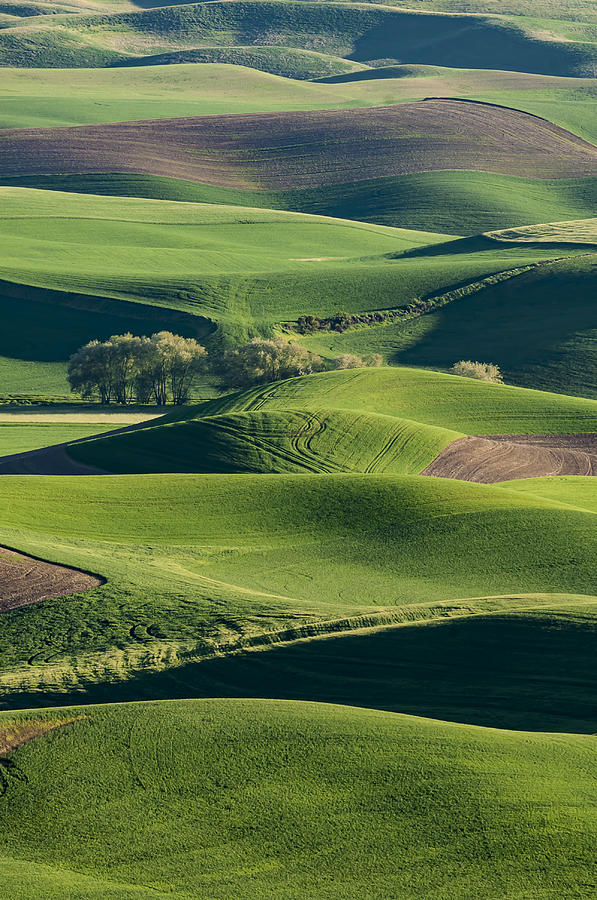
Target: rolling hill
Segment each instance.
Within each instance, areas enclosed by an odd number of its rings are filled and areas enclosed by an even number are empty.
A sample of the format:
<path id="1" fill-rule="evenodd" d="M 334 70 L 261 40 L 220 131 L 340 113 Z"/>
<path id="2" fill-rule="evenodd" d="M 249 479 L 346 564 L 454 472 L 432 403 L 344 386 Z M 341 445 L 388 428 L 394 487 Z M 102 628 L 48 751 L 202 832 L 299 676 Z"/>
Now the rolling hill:
<path id="1" fill-rule="evenodd" d="M 597 16 L 593 0 L 213 0 L 172 5 L 164 0 L 0 0 L 0 687 L 0 900 L 196 900 L 414 900 L 589 900 L 594 899 L 597 582 L 597 218 Z M 67 360 L 83 343 L 127 332 L 145 336 L 163 329 L 200 341 L 214 366 L 195 380 L 189 404 L 166 407 L 99 405 L 68 395 Z M 257 336 L 298 342 L 322 357 L 320 372 L 226 393 L 218 375 L 225 353 Z M 499 365 L 505 384 L 447 374 L 460 358 Z M 380 354 L 362 368 L 341 353 Z"/>
<path id="2" fill-rule="evenodd" d="M 261 475 L 3 476 L 0 482 L 0 515 L 5 543 L 14 549 L 102 576 L 107 583 L 67 600 L 49 600 L 3 614 L 1 702 L 13 708 L 64 702 L 64 697 L 128 679 L 143 669 L 167 668 L 248 642 L 268 643 L 278 634 L 297 637 L 367 625 L 444 616 L 468 610 L 471 598 L 487 597 L 478 610 L 504 609 L 504 601 L 490 600 L 497 595 L 522 599 L 506 601 L 509 608 L 532 606 L 525 594 L 591 594 L 595 577 L 595 519 L 587 509 L 503 488 L 412 475 Z M 593 479 L 587 479 L 587 492 L 593 491 Z"/>
<path id="3" fill-rule="evenodd" d="M 124 433 L 72 444 L 67 450 L 74 459 L 99 469 L 122 473 L 149 472 L 353 472 L 419 475 L 448 444 L 468 434 L 591 432 L 597 427 L 596 403 L 417 370 L 392 368 L 328 373 L 290 380 L 280 385 L 254 389 L 174 413 Z"/>
<path id="4" fill-rule="evenodd" d="M 174 898 L 209 897 L 215 893 L 239 897 L 335 897 L 360 898 L 365 892 L 397 896 L 407 889 L 422 898 L 446 898 L 472 890 L 490 899 L 523 890 L 546 896 L 555 881 L 571 894 L 580 880 L 592 884 L 595 822 L 591 801 L 594 736 L 499 732 L 344 706 L 257 701 L 199 701 L 105 706 L 20 714 L 16 731 L 56 728 L 16 749 L 7 776 L 11 789 L 1 798 L 4 881 L 15 900 L 26 900 L 32 882 L 39 897 L 159 897 L 166 887 Z M 478 831 L 484 834 L 482 856 L 477 855 Z M 14 717 L 2 715 L 0 726 L 11 726 Z"/>
<path id="5" fill-rule="evenodd" d="M 485 104 L 452 100 L 430 100 L 380 108 L 271 114 L 173 119 L 54 129 L 0 131 L 4 176 L 129 172 L 174 177 L 231 188 L 274 189 L 306 188 L 376 178 L 442 170 L 472 170 L 536 178 L 569 178 L 595 175 L 596 147 L 547 121 L 513 110 Z M 511 136 L 505 148 L 503 140 L 504 130 Z"/>
<path id="6" fill-rule="evenodd" d="M 595 34 L 591 25 L 570 26 L 553 21 L 549 26 L 531 19 L 408 11 L 370 4 L 297 2 L 290 0 L 216 0 L 208 4 L 200 3 L 161 7 L 133 12 L 67 16 L 22 19 L 12 26 L 9 21 L 0 32 L 0 59 L 5 66 L 69 67 L 110 66 L 136 58 L 140 62 L 159 53 L 219 46 L 273 45 L 315 51 L 363 63 L 382 62 L 425 64 L 478 68 L 496 68 L 556 75 L 594 76 Z"/>
<path id="7" fill-rule="evenodd" d="M 337 340 L 374 342 L 395 328 L 408 336 L 408 329 L 432 321 L 433 314 L 412 318 L 415 298 L 444 298 L 430 301 L 432 306 L 452 297 L 451 291 L 476 283 L 483 294 L 500 272 L 519 273 L 551 259 L 586 254 L 584 246 L 480 238 L 470 241 L 443 241 L 444 235 L 409 231 L 344 220 L 232 206 L 93 196 L 2 187 L 3 213 L 0 223 L 4 253 L 0 270 L 6 320 L 0 349 L 5 359 L 23 362 L 6 364 L 5 390 L 12 393 L 25 375 L 33 393 L 40 394 L 40 383 L 60 397 L 67 393 L 63 367 L 68 356 L 89 339 L 129 330 L 142 334 L 165 328 L 197 337 L 211 347 L 257 334 L 267 334 L 304 314 L 332 315 L 340 309 L 356 314 L 373 310 L 394 311 L 404 322 L 346 332 Z M 336 340 L 327 332 L 304 340 L 321 344 Z M 437 252 L 423 254 L 422 247 L 437 244 Z M 48 381 L 48 364 L 54 367 L 52 381 Z"/>

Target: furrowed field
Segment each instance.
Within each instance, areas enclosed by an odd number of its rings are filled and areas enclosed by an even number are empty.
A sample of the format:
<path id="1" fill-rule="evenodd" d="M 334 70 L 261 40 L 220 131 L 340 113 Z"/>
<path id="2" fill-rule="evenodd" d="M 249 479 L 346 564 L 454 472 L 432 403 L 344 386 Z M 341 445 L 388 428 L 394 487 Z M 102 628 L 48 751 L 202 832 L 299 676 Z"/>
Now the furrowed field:
<path id="1" fill-rule="evenodd" d="M 317 900 L 545 900 L 595 897 L 596 784 L 597 488 L 597 15 L 591 0 L 422 0 L 355 3 L 350 0 L 234 0 L 168 5 L 160 0 L 5 0 L 0 9 L 0 689 L 0 900 L 131 900 L 135 898 Z"/>

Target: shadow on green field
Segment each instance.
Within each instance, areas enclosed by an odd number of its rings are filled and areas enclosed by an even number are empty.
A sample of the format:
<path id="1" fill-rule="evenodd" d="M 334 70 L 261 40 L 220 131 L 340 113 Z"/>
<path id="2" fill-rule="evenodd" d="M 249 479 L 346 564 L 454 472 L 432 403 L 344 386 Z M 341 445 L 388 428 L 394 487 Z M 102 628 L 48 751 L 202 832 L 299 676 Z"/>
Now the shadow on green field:
<path id="1" fill-rule="evenodd" d="M 198 662 L 157 673 L 146 671 L 123 683 L 86 685 L 86 691 L 73 694 L 20 694 L 16 699 L 18 707 L 176 698 L 258 698 L 309 700 L 381 709 L 470 724 L 508 729 L 584 733 L 597 732 L 595 647 L 597 636 L 597 607 L 590 605 L 559 610 L 453 619 L 420 625 L 389 627 L 378 630 L 305 641 Z"/>
<path id="2" fill-rule="evenodd" d="M 414 366 L 448 367 L 459 359 L 476 359 L 495 362 L 501 367 L 506 379 L 518 385 L 593 398 L 597 397 L 597 365 L 594 349 L 597 332 L 597 312 L 594 301 L 597 282 L 597 254 L 543 266 L 507 281 L 484 288 L 481 293 L 463 298 L 425 319 L 427 327 L 420 337 L 415 337 L 422 323 L 417 321 L 403 329 L 404 350 L 397 352 L 391 361 Z"/>
<path id="3" fill-rule="evenodd" d="M 0 355 L 12 358 L 39 361 L 64 361 L 81 346 L 93 338 L 104 340 L 113 334 L 131 331 L 136 334 L 146 334 L 162 330 L 173 330 L 186 337 L 203 338 L 216 328 L 206 318 L 164 308 L 102 297 L 97 297 L 52 290 L 0 281 L 0 299 L 3 315 L 3 326 L 0 332 Z"/>

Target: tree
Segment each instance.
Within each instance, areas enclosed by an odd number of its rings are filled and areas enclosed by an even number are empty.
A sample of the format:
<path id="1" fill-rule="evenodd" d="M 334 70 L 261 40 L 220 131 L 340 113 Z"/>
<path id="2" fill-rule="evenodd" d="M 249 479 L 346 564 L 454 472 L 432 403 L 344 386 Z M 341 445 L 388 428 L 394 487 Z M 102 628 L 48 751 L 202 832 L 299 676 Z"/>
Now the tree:
<path id="1" fill-rule="evenodd" d="M 151 347 L 148 351 L 149 369 L 151 375 L 156 403 L 160 405 L 166 404 L 169 388 L 173 404 L 180 405 L 187 400 L 194 380 L 205 368 L 207 352 L 195 339 L 181 337 L 170 332 L 163 331 L 150 336 Z"/>
<path id="2" fill-rule="evenodd" d="M 106 343 L 108 350 L 108 356 L 115 401 L 122 404 L 126 404 L 134 400 L 136 380 L 140 372 L 143 342 L 148 339 L 133 336 L 130 332 L 122 335 L 112 335 Z"/>
<path id="3" fill-rule="evenodd" d="M 477 361 L 465 360 L 460 360 L 451 367 L 450 372 L 455 375 L 471 378 L 488 382 L 503 383 L 503 377 L 498 366 L 492 363 L 481 363 Z"/>
<path id="4" fill-rule="evenodd" d="M 306 375 L 323 369 L 323 360 L 317 355 L 312 353 L 300 344 L 287 342 L 281 338 L 273 339 L 254 338 L 250 343 L 226 351 L 216 365 L 215 370 L 220 376 L 225 385 L 235 388 L 241 388 L 281 380 L 289 377 Z"/>
<path id="5" fill-rule="evenodd" d="M 346 353 L 339 356 L 333 360 L 334 369 L 347 369 L 369 367 L 377 367 L 382 365 L 382 356 L 379 354 L 372 354 L 368 356 L 362 357 L 355 354 Z"/>
<path id="6" fill-rule="evenodd" d="M 103 343 L 97 340 L 93 340 L 78 350 L 70 359 L 68 365 L 67 375 L 71 391 L 78 393 L 86 399 L 98 394 L 102 403 L 107 405 L 111 402 L 114 391 L 111 352 L 107 342 Z"/>
<path id="7" fill-rule="evenodd" d="M 186 338 L 164 331 L 154 334 L 151 338 L 134 336 L 130 333 L 112 336 L 105 342 L 94 340 L 78 350 L 69 360 L 68 375 L 71 390 L 86 398 L 98 395 L 102 403 L 108 404 L 113 400 L 123 405 L 135 400 L 145 403 L 153 399 L 157 405 L 165 405 L 170 397 L 175 404 L 182 404 L 188 399 L 193 382 L 198 374 L 204 369 L 207 351 L 193 339 Z"/>

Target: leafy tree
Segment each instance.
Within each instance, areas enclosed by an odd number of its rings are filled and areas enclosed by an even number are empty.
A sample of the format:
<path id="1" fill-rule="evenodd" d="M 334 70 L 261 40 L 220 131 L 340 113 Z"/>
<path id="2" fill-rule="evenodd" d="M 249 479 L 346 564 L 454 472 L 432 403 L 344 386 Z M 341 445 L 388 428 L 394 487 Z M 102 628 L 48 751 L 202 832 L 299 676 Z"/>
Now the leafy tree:
<path id="1" fill-rule="evenodd" d="M 161 405 L 166 404 L 169 390 L 174 405 L 180 405 L 187 400 L 194 380 L 205 368 L 207 351 L 193 339 L 179 336 L 166 331 L 162 331 L 151 336 L 151 346 L 147 351 L 148 369 L 152 383 L 156 404 Z"/>
<path id="2" fill-rule="evenodd" d="M 300 344 L 288 342 L 282 339 L 266 339 L 254 338 L 250 343 L 226 351 L 216 365 L 215 370 L 220 376 L 225 385 L 234 388 L 241 388 L 281 380 L 285 378 L 309 374 L 316 371 L 321 371 L 324 367 L 321 357 L 312 353 Z"/>
<path id="3" fill-rule="evenodd" d="M 180 404 L 188 399 L 193 382 L 198 374 L 204 369 L 207 351 L 193 339 L 188 339 L 165 331 L 154 334 L 150 338 L 134 336 L 130 333 L 111 336 L 105 343 L 95 340 L 80 348 L 69 360 L 68 375 L 71 390 L 86 398 L 98 396 L 103 404 L 108 404 L 113 400 L 123 405 L 135 400 L 145 403 L 153 399 L 156 404 L 165 405 L 171 397 L 173 403 Z"/>
<path id="4" fill-rule="evenodd" d="M 488 382 L 503 383 L 503 377 L 498 366 L 492 363 L 482 363 L 477 361 L 465 360 L 460 360 L 453 365 L 450 370 L 452 374 L 476 379 Z"/>
<path id="5" fill-rule="evenodd" d="M 86 399 L 98 394 L 102 403 L 107 405 L 111 402 L 114 391 L 111 356 L 112 352 L 107 342 L 103 343 L 97 340 L 93 340 L 75 352 L 68 362 L 68 378 L 71 391 L 78 393 Z"/>
<path id="6" fill-rule="evenodd" d="M 347 353 L 334 358 L 333 363 L 335 369 L 347 369 L 369 367 L 379 367 L 382 363 L 382 356 L 379 354 L 372 354 L 368 356 L 362 357 L 355 354 Z"/>

